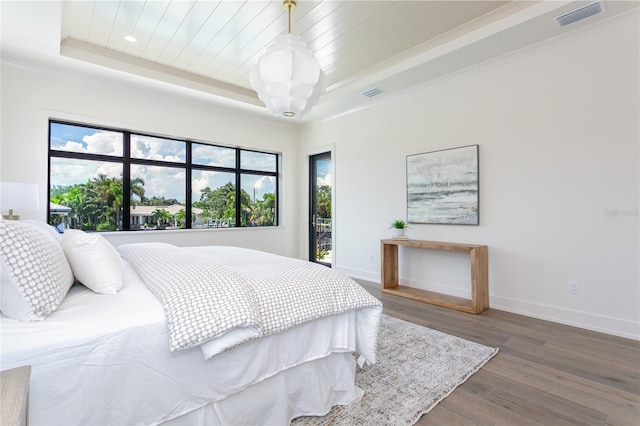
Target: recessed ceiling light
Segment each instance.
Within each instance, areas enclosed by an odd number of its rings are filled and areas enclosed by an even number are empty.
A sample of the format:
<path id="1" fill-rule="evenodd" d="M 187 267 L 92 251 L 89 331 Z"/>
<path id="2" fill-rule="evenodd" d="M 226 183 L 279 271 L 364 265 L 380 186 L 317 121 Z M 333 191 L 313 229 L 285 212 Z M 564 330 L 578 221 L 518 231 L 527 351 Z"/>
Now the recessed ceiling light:
<path id="1" fill-rule="evenodd" d="M 131 35 L 127 35 L 123 38 L 128 42 L 134 43 L 137 42 L 137 39 Z"/>

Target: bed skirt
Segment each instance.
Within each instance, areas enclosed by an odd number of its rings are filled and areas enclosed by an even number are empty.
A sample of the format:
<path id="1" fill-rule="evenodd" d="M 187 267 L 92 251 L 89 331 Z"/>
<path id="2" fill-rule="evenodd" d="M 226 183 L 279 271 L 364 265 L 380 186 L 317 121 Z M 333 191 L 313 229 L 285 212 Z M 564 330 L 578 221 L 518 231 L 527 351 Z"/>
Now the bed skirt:
<path id="1" fill-rule="evenodd" d="M 208 404 L 189 413 L 163 423 L 164 426 L 268 425 L 288 425 L 293 418 L 305 415 L 324 415 L 335 405 L 347 405 L 359 401 L 364 392 L 354 384 L 356 364 L 352 353 L 334 353 L 329 356 L 305 363 L 284 371 L 223 400 Z"/>

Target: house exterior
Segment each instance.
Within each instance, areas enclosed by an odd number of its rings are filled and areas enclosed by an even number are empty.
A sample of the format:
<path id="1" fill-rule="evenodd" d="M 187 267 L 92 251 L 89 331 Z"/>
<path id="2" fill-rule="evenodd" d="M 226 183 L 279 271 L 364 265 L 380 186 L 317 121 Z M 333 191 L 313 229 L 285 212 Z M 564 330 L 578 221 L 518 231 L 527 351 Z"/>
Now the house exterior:
<path id="1" fill-rule="evenodd" d="M 115 245 L 140 241 L 170 241 L 180 245 L 237 245 L 300 258 L 307 258 L 307 167 L 309 155 L 330 151 L 334 158 L 333 266 L 358 278 L 380 282 L 380 240 L 390 236 L 389 221 L 406 215 L 406 159 L 408 155 L 473 144 L 479 144 L 480 226 L 412 225 L 410 238 L 488 245 L 490 307 L 640 340 L 640 67 L 639 16 L 636 10 L 556 37 L 381 98 L 370 105 L 318 121 L 288 122 L 210 96 L 178 90 L 169 84 L 132 76 L 106 73 L 100 66 L 85 64 L 72 68 L 46 57 L 35 58 L 26 54 L 32 45 L 25 41 L 25 52 L 3 52 L 1 67 L 1 105 L 0 180 L 38 183 L 43 200 L 47 189 L 47 128 L 49 118 L 148 132 L 280 153 L 282 160 L 280 226 L 267 228 L 186 230 L 169 233 L 105 233 L 105 237 Z M 403 251 L 401 278 L 410 285 L 468 297 L 469 270 L 466 256 Z M 23 218 L 45 220 L 45 210 L 22 214 Z M 579 283 L 579 294 L 569 294 L 568 283 Z M 58 43 L 44 36 L 36 43 Z"/>
<path id="2" fill-rule="evenodd" d="M 153 214 L 157 210 L 166 210 L 175 222 L 167 224 L 169 227 L 178 228 L 179 224 L 176 221 L 176 215 L 182 210 L 184 210 L 184 205 L 173 204 L 168 206 L 158 206 L 136 205 L 130 207 L 131 222 L 131 226 L 137 229 L 146 229 L 154 226 Z M 204 224 L 204 220 L 201 216 L 203 210 L 195 207 L 191 211 L 195 215 L 195 219 L 193 222 L 193 227 L 202 227 Z"/>

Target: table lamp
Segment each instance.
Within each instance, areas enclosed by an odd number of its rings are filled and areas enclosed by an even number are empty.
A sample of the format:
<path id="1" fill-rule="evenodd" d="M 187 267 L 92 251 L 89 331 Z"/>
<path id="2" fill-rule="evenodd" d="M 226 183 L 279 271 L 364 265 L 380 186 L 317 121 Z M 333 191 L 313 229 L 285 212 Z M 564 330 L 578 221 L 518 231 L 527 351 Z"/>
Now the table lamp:
<path id="1" fill-rule="evenodd" d="M 38 184 L 26 183 L 0 182 L 0 210 L 8 210 L 8 215 L 3 215 L 2 218 L 9 220 L 19 220 L 21 216 L 12 214 L 14 210 L 36 210 L 39 208 L 38 189 Z"/>

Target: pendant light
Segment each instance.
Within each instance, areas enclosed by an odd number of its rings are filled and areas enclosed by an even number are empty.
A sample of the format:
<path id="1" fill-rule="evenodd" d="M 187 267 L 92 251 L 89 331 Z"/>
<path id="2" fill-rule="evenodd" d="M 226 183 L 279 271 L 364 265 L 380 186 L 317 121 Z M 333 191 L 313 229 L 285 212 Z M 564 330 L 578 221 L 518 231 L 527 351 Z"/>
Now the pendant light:
<path id="1" fill-rule="evenodd" d="M 288 34 L 280 36 L 270 45 L 252 68 L 250 76 L 250 84 L 257 93 L 261 101 L 265 103 L 267 109 L 276 115 L 288 117 L 303 117 L 317 102 L 326 89 L 325 75 L 320 67 L 319 62 L 301 38 L 291 34 L 291 12 L 297 4 L 294 0 L 284 0 L 283 5 L 288 12 L 289 17 Z"/>

